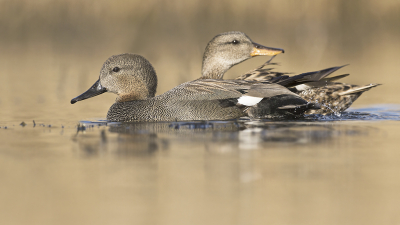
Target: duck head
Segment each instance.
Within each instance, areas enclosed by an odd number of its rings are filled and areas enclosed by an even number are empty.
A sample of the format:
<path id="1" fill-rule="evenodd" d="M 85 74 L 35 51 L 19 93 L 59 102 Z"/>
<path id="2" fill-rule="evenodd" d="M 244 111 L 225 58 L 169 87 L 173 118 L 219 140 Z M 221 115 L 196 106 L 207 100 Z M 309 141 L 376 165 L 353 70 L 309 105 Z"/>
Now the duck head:
<path id="1" fill-rule="evenodd" d="M 139 55 L 126 53 L 124 54 L 112 56 L 104 63 L 100 73 L 99 79 L 86 92 L 71 100 L 71 105 L 79 101 L 99 95 L 106 92 L 114 93 L 118 95 L 116 102 L 121 102 L 137 100 L 142 100 L 156 96 L 155 95 L 157 84 L 157 78 L 156 73 L 150 62 L 143 57 Z"/>
<path id="2" fill-rule="evenodd" d="M 284 53 L 284 49 L 267 47 L 253 42 L 246 34 L 242 32 L 235 31 L 231 32 L 222 33 L 214 37 L 208 44 L 203 55 L 202 76 L 204 78 L 222 79 L 223 76 L 226 71 L 233 66 L 250 58 L 255 56 L 266 55 L 272 56 L 276 55 L 280 53 Z"/>

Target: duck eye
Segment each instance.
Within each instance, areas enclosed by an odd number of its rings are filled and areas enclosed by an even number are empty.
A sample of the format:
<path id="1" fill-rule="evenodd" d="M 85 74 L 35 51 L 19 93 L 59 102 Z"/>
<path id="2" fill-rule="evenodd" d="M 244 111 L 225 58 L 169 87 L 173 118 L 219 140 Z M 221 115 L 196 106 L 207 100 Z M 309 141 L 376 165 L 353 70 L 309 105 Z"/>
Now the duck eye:
<path id="1" fill-rule="evenodd" d="M 119 72 L 120 70 L 120 68 L 119 67 L 115 67 L 111 70 L 113 70 L 113 72 Z"/>
<path id="2" fill-rule="evenodd" d="M 239 44 L 239 41 L 235 39 L 235 40 L 232 41 L 232 44 L 236 44 L 234 45 Z"/>

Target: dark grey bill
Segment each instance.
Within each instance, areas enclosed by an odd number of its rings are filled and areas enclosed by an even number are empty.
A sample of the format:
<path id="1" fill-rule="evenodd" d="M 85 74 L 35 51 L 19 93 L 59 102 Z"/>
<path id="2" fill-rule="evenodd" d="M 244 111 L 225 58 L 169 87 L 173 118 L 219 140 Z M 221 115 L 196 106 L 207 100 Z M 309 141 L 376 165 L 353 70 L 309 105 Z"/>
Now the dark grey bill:
<path id="1" fill-rule="evenodd" d="M 79 101 L 84 100 L 89 98 L 94 97 L 101 94 L 108 91 L 107 90 L 107 89 L 101 86 L 100 81 L 101 80 L 97 80 L 87 91 L 80 95 L 76 97 L 71 100 L 71 104 L 73 104 Z"/>

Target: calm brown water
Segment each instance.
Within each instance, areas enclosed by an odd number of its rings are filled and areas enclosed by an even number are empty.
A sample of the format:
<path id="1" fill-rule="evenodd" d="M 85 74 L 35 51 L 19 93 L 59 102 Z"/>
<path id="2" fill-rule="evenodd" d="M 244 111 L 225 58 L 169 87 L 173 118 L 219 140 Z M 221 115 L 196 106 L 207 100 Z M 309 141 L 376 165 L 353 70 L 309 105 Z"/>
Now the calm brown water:
<path id="1" fill-rule="evenodd" d="M 0 129 L 0 168 L 2 180 L 0 188 L 1 217 L 4 224 L 265 224 L 399 224 L 400 155 L 398 145 L 399 121 L 329 121 L 321 122 L 299 121 L 293 122 L 245 121 L 238 122 L 188 123 L 145 123 L 100 125 L 88 122 L 85 129 L 78 130 L 73 123 L 64 123 L 64 128 L 54 124 L 35 124 L 29 123 L 24 127 L 17 124 Z"/>
<path id="2" fill-rule="evenodd" d="M 248 1 L 99 1 L 14 1 L 2 0 L 0 5 L 0 208 L 1 224 L 234 224 L 400 224 L 400 160 L 399 141 L 400 100 L 398 92 L 400 47 L 400 4 L 396 1 L 273 1 L 256 0 Z M 89 88 L 97 79 L 102 64 L 110 55 L 131 52 L 141 54 L 151 61 L 159 74 L 159 94 L 183 82 L 197 78 L 200 74 L 202 54 L 207 43 L 215 34 L 237 29 L 248 34 L 257 43 L 285 49 L 286 53 L 276 57 L 277 70 L 298 73 L 348 64 L 341 72 L 352 74 L 344 82 L 358 84 L 379 83 L 383 85 L 364 93 L 348 112 L 338 117 L 317 117 L 294 121 L 251 121 L 247 120 L 180 123 L 158 123 L 106 124 L 103 118 L 116 97 L 108 94 L 71 105 L 70 100 Z M 227 75 L 233 78 L 265 62 L 268 58 L 257 57 L 234 67 Z"/>

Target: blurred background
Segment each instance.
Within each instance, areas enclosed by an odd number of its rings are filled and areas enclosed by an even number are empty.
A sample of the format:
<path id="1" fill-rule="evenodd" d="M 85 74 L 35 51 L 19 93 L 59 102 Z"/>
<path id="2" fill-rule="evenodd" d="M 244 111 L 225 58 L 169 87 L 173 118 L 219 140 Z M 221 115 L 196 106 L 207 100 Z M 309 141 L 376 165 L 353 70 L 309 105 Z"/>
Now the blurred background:
<path id="1" fill-rule="evenodd" d="M 400 70 L 398 62 L 400 58 L 400 3 L 396 0 L 356 0 L 302 1 L 280 0 L 253 0 L 249 1 L 229 0 L 212 1 L 208 0 L 130 1 L 82 0 L 0 0 L 0 104 L 1 110 L 0 115 L 3 120 L 38 119 L 63 119 L 104 118 L 109 107 L 116 97 L 109 93 L 71 106 L 70 100 L 89 88 L 97 79 L 103 62 L 111 55 L 129 52 L 143 55 L 154 65 L 159 77 L 158 95 L 179 84 L 200 77 L 202 55 L 208 41 L 219 33 L 236 30 L 244 32 L 254 41 L 267 46 L 284 48 L 286 53 L 278 56 L 274 61 L 281 64 L 275 68 L 281 71 L 299 73 L 347 64 L 340 72 L 352 74 L 344 82 L 358 84 L 380 83 L 385 84 L 366 93 L 352 106 L 357 107 L 373 104 L 400 103 L 397 92 Z M 270 57 L 257 57 L 236 66 L 228 72 L 226 78 L 233 78 L 265 62 Z"/>
<path id="2" fill-rule="evenodd" d="M 301 224 L 343 224 L 400 224 L 400 185 L 399 118 L 400 0 L 301 0 L 176 0 L 162 1 L 150 0 L 114 1 L 96 0 L 0 0 L 0 224 L 194 224 Z M 316 121 L 246 121 L 227 121 L 196 126 L 184 123 L 145 123 L 119 124 L 76 126 L 80 121 L 104 119 L 116 95 L 106 94 L 71 105 L 70 100 L 85 91 L 97 80 L 102 63 L 112 55 L 129 52 L 143 55 L 154 65 L 159 77 L 158 95 L 184 82 L 198 78 L 201 73 L 202 55 L 207 43 L 217 34 L 236 30 L 244 32 L 256 43 L 286 49 L 274 59 L 276 70 L 297 73 L 319 70 L 329 67 L 350 64 L 336 74 L 351 73 L 343 82 L 362 85 L 379 82 L 383 85 L 364 93 L 353 105 L 353 109 L 374 114 L 381 108 L 389 108 L 388 117 L 371 116 L 364 120 L 362 113 L 353 120 L 324 118 Z M 225 77 L 234 78 L 264 63 L 270 57 L 256 57 L 232 68 Z M 18 126 L 24 120 L 27 126 Z"/>

